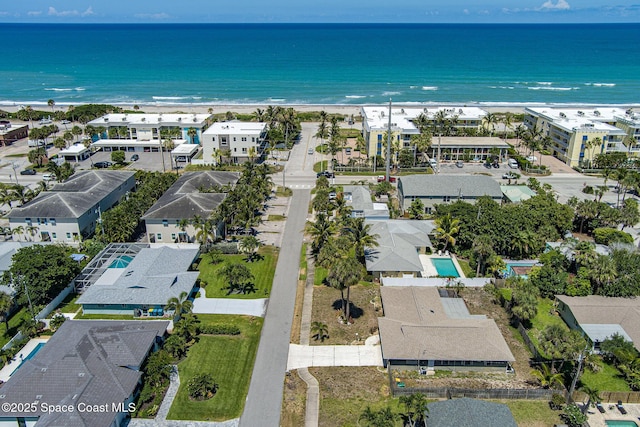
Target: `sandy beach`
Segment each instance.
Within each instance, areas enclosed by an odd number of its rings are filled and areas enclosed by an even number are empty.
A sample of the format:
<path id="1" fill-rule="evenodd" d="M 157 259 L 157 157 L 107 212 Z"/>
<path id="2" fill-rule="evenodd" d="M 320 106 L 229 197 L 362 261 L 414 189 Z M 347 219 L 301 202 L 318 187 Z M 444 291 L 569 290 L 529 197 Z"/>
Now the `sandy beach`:
<path id="1" fill-rule="evenodd" d="M 168 104 L 138 104 L 139 110 L 148 113 L 171 113 L 176 112 L 199 113 L 207 113 L 211 107 L 214 114 L 225 113 L 229 111 L 241 114 L 250 114 L 256 111 L 257 108 L 266 109 L 270 104 L 236 104 L 224 105 L 178 104 L 174 105 Z M 324 105 L 306 104 L 302 105 L 290 104 L 271 104 L 287 108 L 291 107 L 300 112 L 324 111 L 331 114 L 341 114 L 359 116 L 361 109 L 364 105 L 340 105 L 332 104 Z M 499 112 L 523 113 L 525 108 L 521 106 L 515 105 L 484 106 L 484 105 L 478 107 L 490 112 L 494 113 Z M 23 105 L 4 105 L 0 104 L 0 109 L 9 112 L 15 112 L 21 109 Z M 412 103 L 410 104 L 394 103 L 393 108 L 420 108 L 419 104 Z M 69 106 L 65 104 L 56 104 L 53 110 L 60 111 L 67 111 Z M 45 105 L 39 105 L 32 108 L 42 111 L 49 111 L 52 109 Z M 134 110 L 134 104 L 130 105 L 116 105 L 126 110 Z M 431 108 L 435 107 L 432 103 L 427 105 Z M 366 104 L 367 106 L 374 105 L 378 106 L 381 104 Z M 453 104 L 445 104 L 449 106 Z"/>

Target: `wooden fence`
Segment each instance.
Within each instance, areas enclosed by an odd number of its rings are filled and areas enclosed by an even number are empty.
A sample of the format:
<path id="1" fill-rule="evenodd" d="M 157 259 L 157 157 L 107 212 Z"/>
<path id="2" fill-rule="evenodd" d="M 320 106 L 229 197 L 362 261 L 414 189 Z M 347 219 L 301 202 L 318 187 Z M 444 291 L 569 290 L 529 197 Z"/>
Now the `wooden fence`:
<path id="1" fill-rule="evenodd" d="M 422 393 L 429 399 L 442 398 L 450 399 L 466 397 L 480 399 L 506 399 L 529 400 L 550 400 L 554 393 L 558 393 L 562 394 L 562 391 L 547 389 L 471 389 L 455 388 L 409 387 L 399 387 L 394 382 L 391 388 L 393 396 L 409 395 L 417 393 Z"/>

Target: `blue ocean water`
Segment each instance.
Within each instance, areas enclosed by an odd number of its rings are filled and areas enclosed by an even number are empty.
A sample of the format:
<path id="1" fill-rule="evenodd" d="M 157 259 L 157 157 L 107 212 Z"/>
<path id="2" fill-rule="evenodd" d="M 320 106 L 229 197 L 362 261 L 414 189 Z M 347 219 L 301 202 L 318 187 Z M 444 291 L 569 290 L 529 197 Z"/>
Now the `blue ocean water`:
<path id="1" fill-rule="evenodd" d="M 145 104 L 369 104 L 387 102 L 391 97 L 395 103 L 486 103 L 635 104 L 640 102 L 640 24 L 530 25 L 404 24 L 296 24 L 54 25 L 2 24 L 0 30 L 5 55 L 0 64 L 0 104 L 44 104 L 51 98 L 59 105 L 80 103 Z"/>

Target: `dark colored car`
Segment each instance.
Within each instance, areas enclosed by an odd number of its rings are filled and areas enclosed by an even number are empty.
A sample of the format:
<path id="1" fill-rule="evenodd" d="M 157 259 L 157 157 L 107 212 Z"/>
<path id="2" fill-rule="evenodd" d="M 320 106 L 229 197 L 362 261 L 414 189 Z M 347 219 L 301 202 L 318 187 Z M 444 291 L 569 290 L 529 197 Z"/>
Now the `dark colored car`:
<path id="1" fill-rule="evenodd" d="M 19 172 L 21 173 L 19 174 L 24 175 L 36 175 L 36 171 L 33 169 L 25 169 Z"/>
<path id="2" fill-rule="evenodd" d="M 94 167 L 97 168 L 107 168 L 112 166 L 112 163 L 108 161 L 102 161 L 94 163 Z"/>
<path id="3" fill-rule="evenodd" d="M 462 168 L 463 168 L 464 164 L 462 161 L 457 161 L 455 165 L 457 166 L 455 167 Z"/>
<path id="4" fill-rule="evenodd" d="M 322 177 L 320 176 L 324 176 L 327 178 L 334 178 L 335 176 L 336 175 L 332 172 L 328 171 L 324 171 L 317 173 L 317 178 Z"/>
<path id="5" fill-rule="evenodd" d="M 137 154 L 135 154 L 131 156 L 131 161 L 138 161 L 139 159 L 139 155 Z"/>

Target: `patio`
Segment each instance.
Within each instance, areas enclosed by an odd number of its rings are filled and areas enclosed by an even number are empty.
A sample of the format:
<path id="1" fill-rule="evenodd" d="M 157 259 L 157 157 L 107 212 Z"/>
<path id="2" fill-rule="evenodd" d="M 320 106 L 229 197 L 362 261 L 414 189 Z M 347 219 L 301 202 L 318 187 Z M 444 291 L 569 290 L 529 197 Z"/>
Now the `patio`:
<path id="1" fill-rule="evenodd" d="M 442 277 L 432 261 L 434 259 L 447 260 L 451 260 L 457 271 L 457 275 L 461 278 L 465 278 L 464 274 L 462 271 L 462 269 L 458 263 L 456 258 L 452 255 L 442 255 L 434 254 L 430 255 L 424 254 L 420 254 L 419 257 L 422 268 L 421 277 Z"/>
<path id="2" fill-rule="evenodd" d="M 624 403 L 623 406 L 626 410 L 627 414 L 623 416 L 613 403 L 604 403 L 603 401 L 602 405 L 604 408 L 605 412 L 601 413 L 594 407 L 589 408 L 587 412 L 589 427 L 607 427 L 606 421 L 616 420 L 617 421 L 633 421 L 637 422 L 640 418 L 640 404 L 630 404 Z"/>

